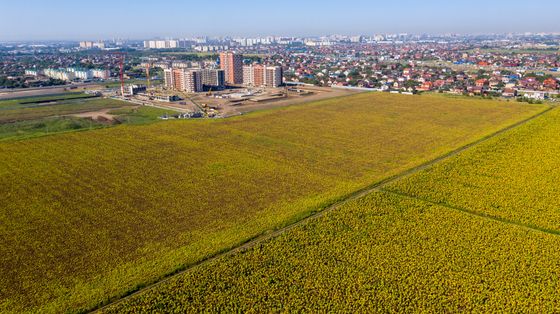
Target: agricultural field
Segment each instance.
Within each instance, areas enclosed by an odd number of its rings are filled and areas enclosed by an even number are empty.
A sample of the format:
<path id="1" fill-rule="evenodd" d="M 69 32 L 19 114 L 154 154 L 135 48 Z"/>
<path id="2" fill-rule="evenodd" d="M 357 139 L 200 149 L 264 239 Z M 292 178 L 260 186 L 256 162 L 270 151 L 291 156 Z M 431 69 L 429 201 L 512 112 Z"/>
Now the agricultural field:
<path id="1" fill-rule="evenodd" d="M 546 106 L 467 99 L 452 100 L 436 96 L 408 96 L 384 94 L 361 94 L 221 120 L 177 121 L 145 125 L 127 125 L 84 132 L 67 133 L 21 141 L 0 141 L 0 220 L 6 222 L 0 226 L 0 312 L 59 312 L 91 309 L 220 252 L 239 245 L 257 236 L 300 220 L 360 190 L 543 111 Z"/>
<path id="2" fill-rule="evenodd" d="M 514 129 L 506 135 L 495 138 L 486 144 L 465 152 L 454 158 L 398 182 L 386 189 L 422 199 L 432 202 L 461 209 L 508 222 L 560 235 L 560 187 L 558 183 L 560 159 L 560 110 L 553 110 L 521 128 Z"/>
<path id="3" fill-rule="evenodd" d="M 102 313 L 170 312 L 183 313 L 207 312 L 319 312 L 370 313 L 410 312 L 444 313 L 467 312 L 506 312 L 550 313 L 560 311 L 560 276 L 557 271 L 560 266 L 558 247 L 560 240 L 558 236 L 469 214 L 419 200 L 383 192 L 373 192 L 245 251 L 208 262 L 151 289 L 104 309 Z"/>
<path id="4" fill-rule="evenodd" d="M 560 243 L 558 190 L 557 183 L 560 146 L 560 112 L 557 108 L 542 116 L 415 174 L 398 180 L 367 195 L 251 248 L 201 265 L 143 293 L 104 309 L 103 313 L 129 313 L 162 309 L 180 312 L 214 311 L 223 312 L 267 311 L 356 312 L 514 312 L 547 313 L 560 311 L 560 297 L 557 292 L 560 284 L 558 247 Z"/>

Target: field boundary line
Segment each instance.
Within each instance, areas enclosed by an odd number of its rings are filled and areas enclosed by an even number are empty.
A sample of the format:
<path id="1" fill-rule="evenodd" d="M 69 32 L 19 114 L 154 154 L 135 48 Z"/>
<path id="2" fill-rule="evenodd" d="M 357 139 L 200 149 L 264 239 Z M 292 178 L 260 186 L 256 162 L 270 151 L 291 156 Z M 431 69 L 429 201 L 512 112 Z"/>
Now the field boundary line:
<path id="1" fill-rule="evenodd" d="M 526 224 L 519 222 L 496 216 L 479 211 L 465 208 L 441 202 L 435 201 L 401 192 L 391 190 L 383 189 L 383 188 L 378 191 L 394 195 L 434 205 L 439 206 L 456 211 L 480 218 L 506 224 L 512 225 L 526 229 L 551 235 L 560 236 L 560 231 L 558 230 L 549 229 L 530 224 Z"/>
<path id="2" fill-rule="evenodd" d="M 150 283 L 141 284 L 125 293 L 121 296 L 110 298 L 94 307 L 85 311 L 85 313 L 99 313 L 113 305 L 119 304 L 133 297 L 149 291 L 156 287 L 200 266 L 211 262 L 220 258 L 232 255 L 246 250 L 304 224 L 314 219 L 319 218 L 352 201 L 363 197 L 375 191 L 381 191 L 387 185 L 418 172 L 428 168 L 442 161 L 453 157 L 471 148 L 538 118 L 556 108 L 555 106 L 547 106 L 547 108 L 540 112 L 529 117 L 516 122 L 506 127 L 484 136 L 472 142 L 459 147 L 435 158 L 422 163 L 409 169 L 381 180 L 347 195 L 339 198 L 321 209 L 311 212 L 305 217 L 292 223 L 274 230 L 269 230 L 254 236 L 229 248 L 221 250 L 216 253 L 191 264 L 180 266 L 175 270 L 156 279 Z"/>

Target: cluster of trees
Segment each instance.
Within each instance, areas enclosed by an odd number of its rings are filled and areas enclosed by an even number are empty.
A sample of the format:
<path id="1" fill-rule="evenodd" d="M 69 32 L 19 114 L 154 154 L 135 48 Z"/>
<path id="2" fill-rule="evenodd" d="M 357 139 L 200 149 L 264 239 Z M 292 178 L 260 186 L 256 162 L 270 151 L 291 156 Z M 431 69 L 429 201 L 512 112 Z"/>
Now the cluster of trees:
<path id="1" fill-rule="evenodd" d="M 16 78 L 0 77 L 0 88 L 21 88 L 40 87 L 49 86 L 64 85 L 65 83 L 64 81 L 50 78 L 51 79 L 40 81 L 27 81 L 23 78 Z"/>

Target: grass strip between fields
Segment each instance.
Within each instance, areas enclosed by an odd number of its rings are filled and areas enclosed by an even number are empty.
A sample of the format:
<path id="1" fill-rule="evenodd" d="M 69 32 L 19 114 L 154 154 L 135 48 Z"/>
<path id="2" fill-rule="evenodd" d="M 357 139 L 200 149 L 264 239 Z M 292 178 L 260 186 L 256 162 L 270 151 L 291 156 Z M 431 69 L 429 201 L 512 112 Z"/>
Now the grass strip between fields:
<path id="1" fill-rule="evenodd" d="M 560 236 L 560 231 L 556 230 L 548 229 L 540 227 L 536 225 L 522 223 L 500 217 L 474 210 L 464 208 L 448 204 L 444 202 L 438 202 L 434 201 L 421 197 L 419 197 L 400 192 L 395 191 L 382 188 L 378 190 L 386 193 L 391 194 L 405 198 L 416 200 L 427 203 L 443 207 L 453 210 L 461 212 L 474 216 L 485 219 L 487 219 L 506 224 L 514 225 L 520 227 L 531 230 L 545 233 L 553 235 Z"/>

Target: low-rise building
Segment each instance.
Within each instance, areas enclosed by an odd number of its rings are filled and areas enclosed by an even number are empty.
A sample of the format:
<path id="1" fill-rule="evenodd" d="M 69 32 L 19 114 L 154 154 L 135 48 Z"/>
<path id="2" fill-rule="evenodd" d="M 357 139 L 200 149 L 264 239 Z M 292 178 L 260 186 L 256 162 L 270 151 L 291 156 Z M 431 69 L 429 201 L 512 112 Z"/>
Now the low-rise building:
<path id="1" fill-rule="evenodd" d="M 147 87 L 144 85 L 128 85 L 126 89 L 126 91 L 128 94 L 129 95 L 135 95 L 139 94 L 144 93 L 147 91 Z"/>

